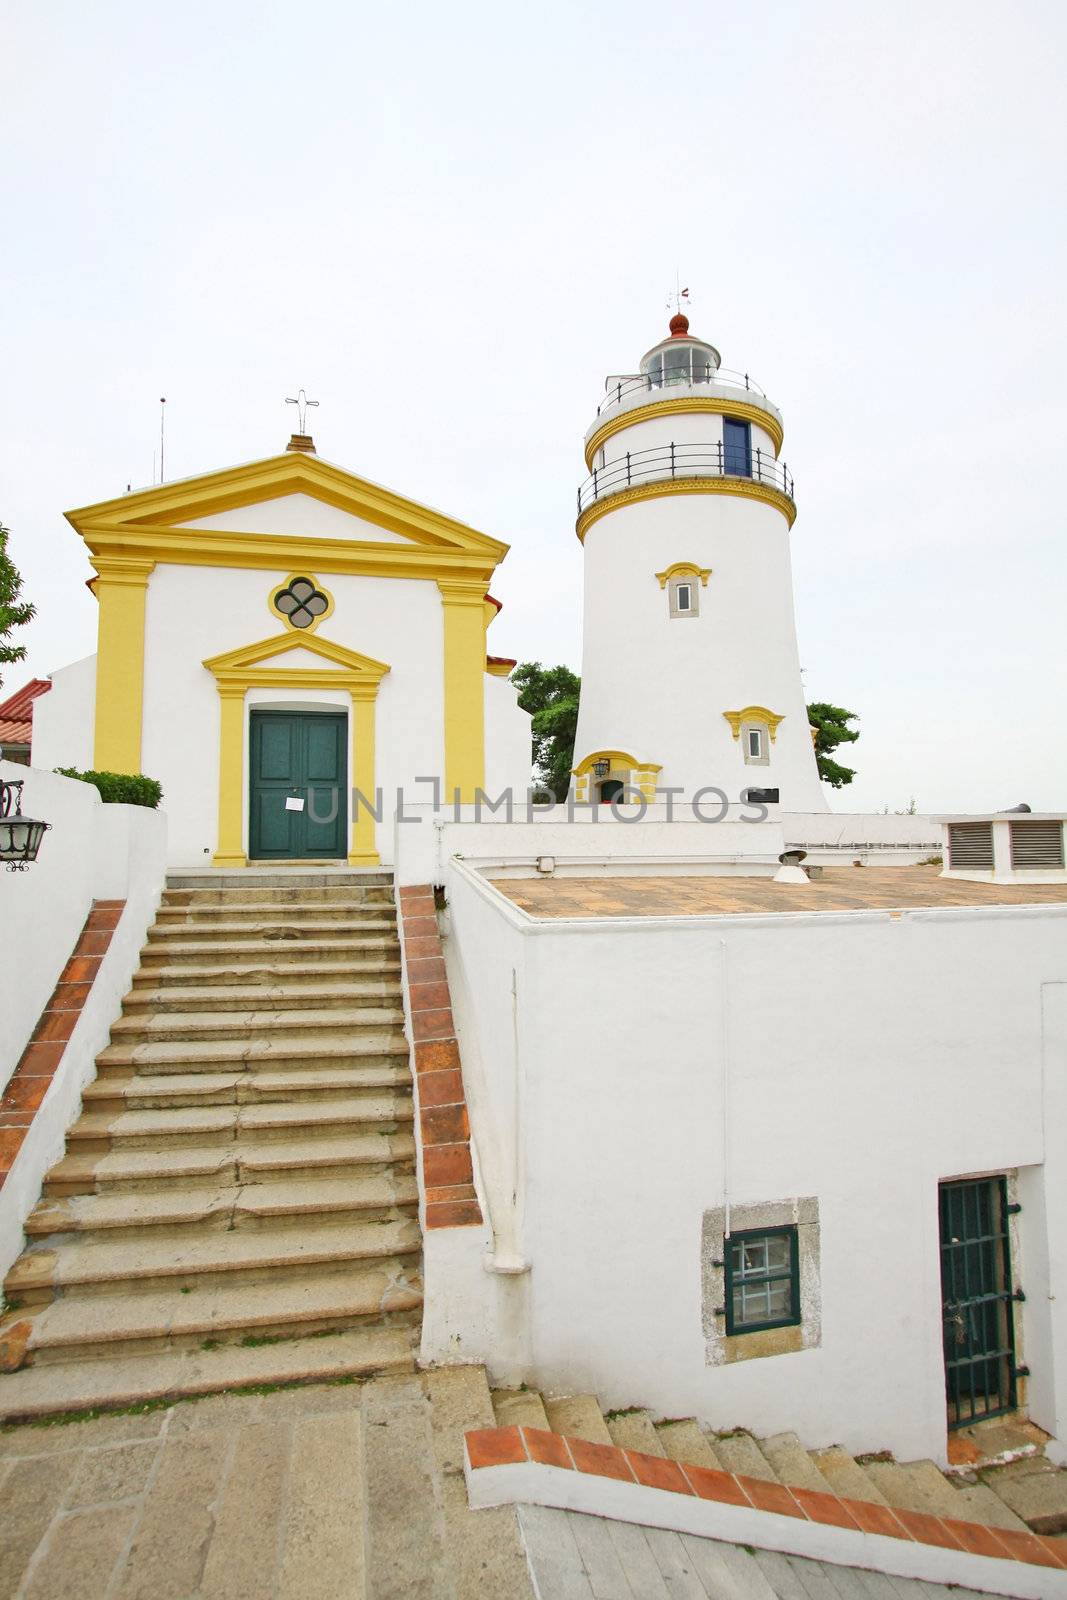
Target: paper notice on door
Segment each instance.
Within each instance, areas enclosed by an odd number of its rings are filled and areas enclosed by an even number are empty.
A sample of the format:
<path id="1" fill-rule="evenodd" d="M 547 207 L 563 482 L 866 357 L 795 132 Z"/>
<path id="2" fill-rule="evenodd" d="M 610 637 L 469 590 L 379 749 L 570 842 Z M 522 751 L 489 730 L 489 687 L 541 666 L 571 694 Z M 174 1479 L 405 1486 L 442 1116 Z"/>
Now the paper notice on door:
<path id="1" fill-rule="evenodd" d="M 285 799 L 285 810 L 292 811 L 303 812 L 305 805 L 305 799 L 290 796 Z"/>

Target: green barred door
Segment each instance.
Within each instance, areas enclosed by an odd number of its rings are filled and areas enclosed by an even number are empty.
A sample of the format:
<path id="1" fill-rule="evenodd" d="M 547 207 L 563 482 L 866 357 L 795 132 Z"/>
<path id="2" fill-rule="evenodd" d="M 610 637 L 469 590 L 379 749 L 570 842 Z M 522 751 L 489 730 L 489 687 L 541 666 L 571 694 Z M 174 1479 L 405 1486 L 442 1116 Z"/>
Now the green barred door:
<path id="1" fill-rule="evenodd" d="M 1009 1207 L 1004 1176 L 940 1184 L 939 1190 L 944 1353 L 949 1428 L 964 1427 L 987 1416 L 1013 1410 L 1017 1402 L 1013 1302 L 1023 1296 L 1013 1288 L 1010 1252 L 1009 1214 L 1018 1207 Z"/>
<path id="2" fill-rule="evenodd" d="M 250 857 L 257 859 L 338 859 L 347 857 L 347 720 L 346 715 L 252 710 L 250 734 Z"/>

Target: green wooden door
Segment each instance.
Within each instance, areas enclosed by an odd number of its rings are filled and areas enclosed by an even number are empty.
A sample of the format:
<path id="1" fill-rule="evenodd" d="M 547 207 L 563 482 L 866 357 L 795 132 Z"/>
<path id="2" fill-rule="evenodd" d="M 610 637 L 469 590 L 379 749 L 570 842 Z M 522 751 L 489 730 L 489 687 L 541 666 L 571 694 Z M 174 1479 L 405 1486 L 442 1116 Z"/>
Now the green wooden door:
<path id="1" fill-rule="evenodd" d="M 260 712 L 251 711 L 250 763 L 250 857 L 260 859 L 335 859 L 347 856 L 347 718 L 340 714 Z M 287 800 L 303 801 L 300 809 L 287 807 Z"/>

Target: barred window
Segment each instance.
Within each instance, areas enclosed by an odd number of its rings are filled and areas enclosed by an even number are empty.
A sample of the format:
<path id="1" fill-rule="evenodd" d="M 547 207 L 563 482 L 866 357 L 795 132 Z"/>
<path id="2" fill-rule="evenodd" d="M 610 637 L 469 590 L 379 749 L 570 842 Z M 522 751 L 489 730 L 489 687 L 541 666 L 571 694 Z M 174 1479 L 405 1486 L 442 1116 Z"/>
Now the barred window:
<path id="1" fill-rule="evenodd" d="M 728 1335 L 797 1324 L 801 1321 L 799 1286 L 798 1241 L 796 1225 L 770 1229 L 747 1231 L 730 1235 L 726 1241 L 725 1261 L 726 1277 L 726 1331 Z"/>
<path id="2" fill-rule="evenodd" d="M 322 616 L 328 610 L 329 600 L 323 592 L 317 589 L 313 581 L 301 575 L 295 578 L 275 595 L 273 603 L 275 608 L 295 628 L 305 628 L 311 625 L 315 619 Z"/>

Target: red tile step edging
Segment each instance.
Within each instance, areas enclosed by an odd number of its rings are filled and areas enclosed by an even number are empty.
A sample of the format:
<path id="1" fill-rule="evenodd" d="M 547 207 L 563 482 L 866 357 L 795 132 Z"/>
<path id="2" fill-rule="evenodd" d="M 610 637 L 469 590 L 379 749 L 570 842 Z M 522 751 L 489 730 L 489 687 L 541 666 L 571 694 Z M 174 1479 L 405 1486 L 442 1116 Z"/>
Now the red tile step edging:
<path id="1" fill-rule="evenodd" d="M 55 1075 L 125 906 L 125 900 L 97 900 L 93 904 L 81 934 L 15 1070 L 0 1097 L 0 1189 L 6 1181 L 26 1135 Z"/>
<path id="2" fill-rule="evenodd" d="M 422 885 L 399 889 L 406 982 L 415 1059 L 415 1093 L 422 1152 L 422 1172 L 426 1229 L 480 1225 L 483 1219 L 473 1182 L 468 1117 L 463 1086 L 459 1045 L 456 1036 L 432 886 Z"/>
<path id="3" fill-rule="evenodd" d="M 466 1476 L 472 1506 L 506 1503 L 504 1494 L 479 1495 L 476 1487 L 478 1476 L 487 1469 L 518 1467 L 525 1470 L 513 1500 L 590 1509 L 566 1486 L 539 1501 L 530 1492 L 530 1470 L 553 1468 L 640 1488 L 667 1491 L 678 1509 L 697 1501 L 795 1519 L 798 1524 L 820 1525 L 824 1541 L 843 1529 L 851 1536 L 836 1557 L 801 1537 L 789 1539 L 788 1524 L 778 1524 L 778 1535 L 766 1547 L 801 1555 L 816 1554 L 844 1565 L 876 1565 L 857 1559 L 855 1534 L 878 1535 L 938 1554 L 931 1580 L 981 1586 L 982 1570 L 975 1556 L 1014 1563 L 1047 1572 L 1049 1583 L 1036 1572 L 1025 1582 L 1019 1573 L 1009 1589 L 985 1579 L 991 1591 L 1013 1595 L 1067 1595 L 1067 1544 L 1040 1535 L 904 1510 L 736 1475 L 530 1427 L 508 1426 L 465 1433 Z M 902 1576 L 921 1576 L 915 1550 L 899 1561 Z M 945 1575 L 946 1556 L 959 1559 L 960 1577 Z M 671 1527 L 670 1502 L 663 1502 L 659 1526 Z M 652 1519 L 635 1504 L 633 1520 Z M 751 1542 L 751 1520 L 741 1542 Z M 708 1535 L 731 1539 L 726 1529 Z M 681 1531 L 700 1532 L 698 1528 L 686 1528 L 683 1514 Z M 600 1513 L 618 1516 L 618 1508 Z"/>

